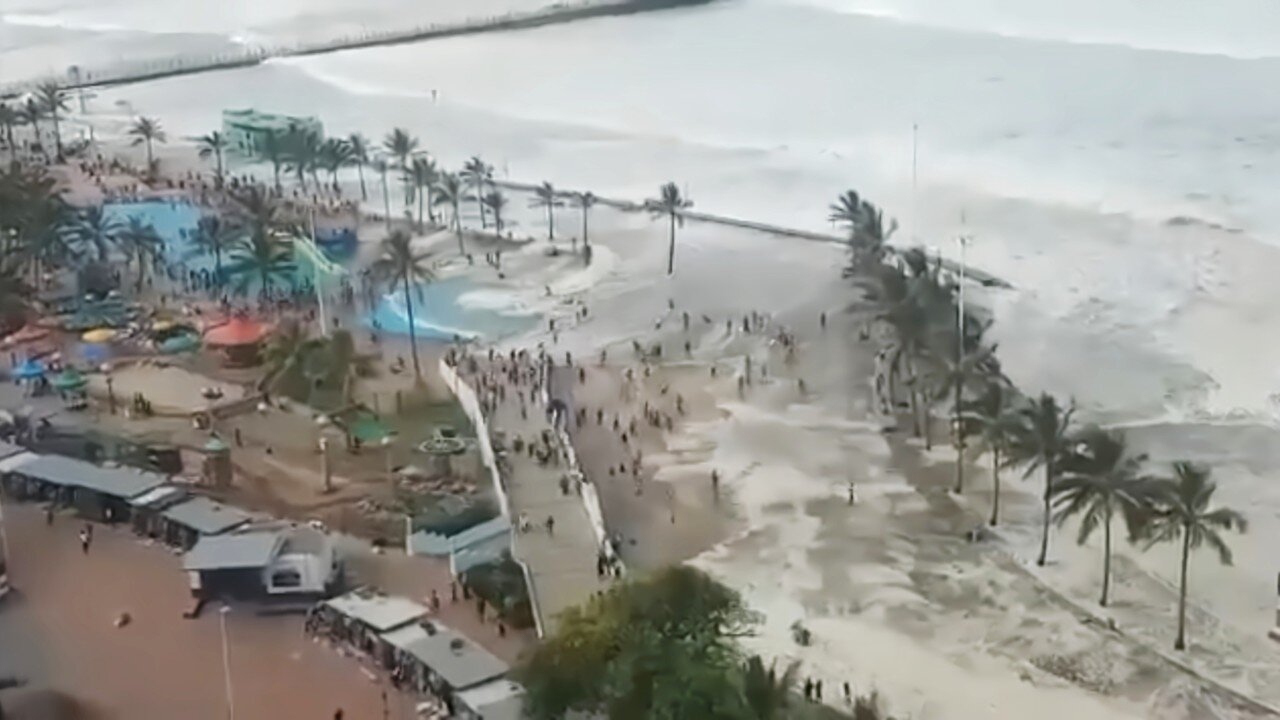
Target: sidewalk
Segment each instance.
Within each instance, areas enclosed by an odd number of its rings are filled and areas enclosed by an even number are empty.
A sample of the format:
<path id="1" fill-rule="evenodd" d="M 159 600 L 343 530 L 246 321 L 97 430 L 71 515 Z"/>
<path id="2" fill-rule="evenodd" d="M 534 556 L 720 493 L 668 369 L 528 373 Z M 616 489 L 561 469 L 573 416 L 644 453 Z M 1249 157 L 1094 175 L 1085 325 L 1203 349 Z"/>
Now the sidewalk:
<path id="1" fill-rule="evenodd" d="M 556 632 L 559 615 L 567 608 L 584 603 L 595 591 L 607 588 L 607 582 L 597 577 L 598 547 L 596 537 L 580 496 L 571 490 L 568 495 L 561 492 L 560 479 L 570 470 L 562 457 L 543 465 L 526 451 L 516 452 L 512 444 L 518 436 L 527 442 L 540 436 L 543 430 L 551 430 L 543 405 L 528 402 L 529 385 L 523 384 L 515 388 L 509 387 L 506 397 L 489 416 L 491 429 L 505 433 L 509 469 L 505 474 L 514 526 L 523 512 L 533 527 L 527 532 L 514 534 L 513 555 L 528 566 L 531 580 L 530 592 L 544 633 L 550 635 Z M 523 390 L 528 418 L 521 418 L 519 394 Z M 549 534 L 546 525 L 547 517 L 554 518 L 554 532 Z M 475 378 L 469 375 L 466 379 L 476 389 Z"/>

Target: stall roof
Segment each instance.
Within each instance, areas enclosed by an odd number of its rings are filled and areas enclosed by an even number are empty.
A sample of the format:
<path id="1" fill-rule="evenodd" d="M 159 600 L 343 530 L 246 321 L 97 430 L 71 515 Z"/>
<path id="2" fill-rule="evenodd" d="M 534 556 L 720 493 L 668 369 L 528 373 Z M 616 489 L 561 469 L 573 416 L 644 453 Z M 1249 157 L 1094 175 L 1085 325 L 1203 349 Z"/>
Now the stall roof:
<path id="1" fill-rule="evenodd" d="M 226 532 L 249 522 L 252 518 L 248 513 L 233 507 L 222 504 L 204 497 L 193 497 L 174 505 L 160 513 L 165 519 L 185 526 L 203 535 L 215 535 Z"/>
<path id="2" fill-rule="evenodd" d="M 524 690 L 520 684 L 506 679 L 496 679 L 458 693 L 454 696 L 483 720 L 521 720 L 525 717 L 523 712 Z"/>
<path id="3" fill-rule="evenodd" d="M 186 490 L 177 486 L 168 485 L 155 488 L 130 499 L 129 504 L 135 507 L 154 509 L 168 507 L 181 501 L 188 496 Z"/>
<path id="4" fill-rule="evenodd" d="M 428 632 L 422 624 L 414 624 L 381 635 L 385 641 L 413 656 L 431 670 L 439 675 L 455 690 L 463 690 L 502 676 L 509 670 L 509 665 L 463 635 L 439 623 L 431 621 L 435 633 Z"/>
<path id="5" fill-rule="evenodd" d="M 123 499 L 133 498 L 166 483 L 165 477 L 130 468 L 109 468 L 70 458 L 54 455 L 35 455 L 21 463 L 7 470 L 58 485 L 83 488 Z"/>
<path id="6" fill-rule="evenodd" d="M 283 540 L 283 534 L 279 532 L 252 532 L 249 533 L 202 537 L 184 557 L 183 568 L 189 571 L 243 569 L 269 566 Z"/>
<path id="7" fill-rule="evenodd" d="M 324 604 L 339 613 L 366 625 L 381 633 L 403 626 L 427 615 L 427 608 L 405 598 L 355 591 L 327 600 Z"/>

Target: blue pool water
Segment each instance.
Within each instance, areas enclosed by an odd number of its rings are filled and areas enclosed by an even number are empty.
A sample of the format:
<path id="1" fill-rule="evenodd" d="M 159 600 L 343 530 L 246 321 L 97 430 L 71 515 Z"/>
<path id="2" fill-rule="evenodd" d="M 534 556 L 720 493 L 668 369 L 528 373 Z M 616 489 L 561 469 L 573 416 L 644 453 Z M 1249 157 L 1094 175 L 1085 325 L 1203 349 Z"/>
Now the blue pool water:
<path id="1" fill-rule="evenodd" d="M 103 209 L 104 215 L 121 223 L 127 223 L 131 217 L 139 217 L 143 222 L 151 224 L 164 243 L 166 258 L 171 262 L 184 262 L 193 270 L 213 269 L 213 257 L 201 257 L 195 250 L 194 245 L 189 238 L 193 236 L 202 214 L 198 207 L 184 203 L 155 202 L 114 203 L 105 205 Z"/>
<path id="2" fill-rule="evenodd" d="M 415 334 L 420 338 L 448 341 L 453 340 L 455 335 L 470 339 L 495 340 L 529 328 L 537 319 L 533 316 L 511 316 L 488 310 L 463 307 L 457 298 L 474 287 L 465 278 L 451 278 L 429 284 L 416 286 L 412 291 Z M 366 327 L 374 328 L 375 322 L 385 332 L 408 335 L 409 327 L 403 290 L 386 294 L 365 321 Z"/>

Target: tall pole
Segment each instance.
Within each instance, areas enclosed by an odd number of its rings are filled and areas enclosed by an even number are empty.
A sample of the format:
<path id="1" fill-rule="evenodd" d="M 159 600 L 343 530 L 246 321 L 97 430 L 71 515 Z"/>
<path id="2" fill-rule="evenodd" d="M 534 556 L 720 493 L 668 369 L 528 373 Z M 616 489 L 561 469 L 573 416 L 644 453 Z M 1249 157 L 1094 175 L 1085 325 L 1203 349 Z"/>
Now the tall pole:
<path id="1" fill-rule="evenodd" d="M 960 251 L 957 315 L 956 371 L 960 373 L 965 359 L 965 330 L 966 326 L 965 305 L 965 291 L 966 251 L 969 237 L 962 233 L 957 239 Z M 954 442 L 957 452 L 955 493 L 962 493 L 964 477 L 963 462 L 964 440 L 961 427 L 962 377 L 958 374 L 954 379 L 956 385 L 954 390 L 953 431 Z"/>
<path id="2" fill-rule="evenodd" d="M 918 163 L 918 124 L 913 123 L 912 128 L 911 169 L 912 195 L 911 193 L 911 220 L 912 226 L 911 231 L 913 242 L 919 235 L 918 229 L 917 196 L 918 173 L 917 175 Z"/>
<path id="3" fill-rule="evenodd" d="M 234 708 L 233 691 L 230 668 L 228 639 L 226 623 L 226 616 L 231 609 L 224 604 L 219 610 L 222 648 L 222 656 L 224 675 L 225 697 L 227 716 L 227 720 L 234 720 Z"/>
<path id="4" fill-rule="evenodd" d="M 321 326 L 320 333 L 322 337 L 327 336 L 329 324 L 328 326 L 324 294 L 321 281 L 320 257 L 311 257 L 314 270 L 314 281 L 316 295 L 318 303 L 319 318 Z M 315 222 L 315 209 L 312 205 L 309 215 L 310 238 L 312 244 L 311 251 L 315 253 L 320 252 L 316 237 Z"/>

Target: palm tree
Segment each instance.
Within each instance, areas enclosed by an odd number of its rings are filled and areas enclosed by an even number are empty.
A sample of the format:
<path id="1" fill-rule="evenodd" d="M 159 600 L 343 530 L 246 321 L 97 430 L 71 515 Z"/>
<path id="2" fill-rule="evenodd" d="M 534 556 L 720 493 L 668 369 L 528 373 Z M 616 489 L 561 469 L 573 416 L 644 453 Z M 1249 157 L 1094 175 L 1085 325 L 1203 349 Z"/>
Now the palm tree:
<path id="1" fill-rule="evenodd" d="M 14 140 L 13 131 L 15 126 L 21 123 L 21 114 L 10 105 L 6 103 L 0 102 L 0 125 L 3 129 L 6 143 L 9 149 L 12 163 L 17 163 L 17 147 Z"/>
<path id="2" fill-rule="evenodd" d="M 436 196 L 435 200 L 436 204 L 446 205 L 451 208 L 451 221 L 457 234 L 460 254 L 466 255 L 460 217 L 460 207 L 465 192 L 462 182 L 456 174 L 446 172 L 441 174 L 435 189 Z"/>
<path id="3" fill-rule="evenodd" d="M 497 234 L 500 236 L 504 226 L 503 213 L 508 204 L 507 198 L 499 191 L 495 189 L 491 191 L 482 197 L 481 202 L 482 206 L 488 208 L 492 213 Z"/>
<path id="4" fill-rule="evenodd" d="M 943 348 L 928 350 L 934 366 L 926 379 L 931 381 L 930 398 L 935 401 L 952 400 L 952 441 L 957 452 L 954 493 L 962 494 L 964 477 L 964 430 L 962 422 L 963 398 L 965 389 L 973 386 L 991 371 L 996 346 L 980 346 L 960 354 Z M 953 332 L 944 336 L 948 344 L 960 347 L 961 343 L 956 342 Z M 981 342 L 980 335 L 977 342 Z"/>
<path id="5" fill-rule="evenodd" d="M 275 190 L 278 194 L 283 191 L 280 177 L 281 171 L 289 157 L 285 137 L 275 132 L 267 132 L 263 137 L 261 145 L 258 149 L 262 157 L 272 164 Z"/>
<path id="6" fill-rule="evenodd" d="M 319 149 L 319 164 L 330 173 L 331 184 L 336 188 L 338 187 L 338 179 L 337 174 L 340 169 L 352 163 L 354 152 L 349 143 L 345 140 L 337 138 L 330 138 L 323 141 Z"/>
<path id="7" fill-rule="evenodd" d="M 28 98 L 27 102 L 20 108 L 19 113 L 22 124 L 29 124 L 32 128 L 35 144 L 39 146 L 47 161 L 48 156 L 42 141 L 41 136 L 39 123 L 44 114 L 44 111 L 34 98 Z"/>
<path id="8" fill-rule="evenodd" d="M 147 154 L 147 167 L 149 173 L 154 168 L 153 143 L 158 142 L 163 143 L 167 141 L 167 137 L 158 120 L 146 117 L 138 117 L 127 133 L 133 137 L 132 145 L 136 146 L 145 143 Z"/>
<path id="9" fill-rule="evenodd" d="M 563 206 L 564 202 L 558 198 L 556 191 L 551 183 L 545 181 L 534 189 L 534 196 L 529 203 L 529 207 L 546 207 L 548 222 L 548 239 L 554 242 L 554 208 Z"/>
<path id="10" fill-rule="evenodd" d="M 269 291 L 273 278 L 289 276 L 293 269 L 291 248 L 278 238 L 280 222 L 278 208 L 272 199 L 255 188 L 250 188 L 248 192 L 237 197 L 239 214 L 243 219 L 246 235 L 232 249 L 230 255 L 231 264 L 227 269 L 228 275 L 237 279 L 236 290 L 243 293 L 255 279 L 259 280 L 262 292 Z"/>
<path id="11" fill-rule="evenodd" d="M 322 141 L 316 133 L 299 129 L 288 132 L 284 139 L 285 153 L 290 169 L 294 172 L 302 190 L 306 193 L 306 173 L 310 172 L 318 190 L 319 183 L 315 173 L 320 162 Z"/>
<path id="12" fill-rule="evenodd" d="M 767 666 L 759 655 L 752 655 L 742 666 L 742 689 L 744 698 L 752 720 L 782 720 L 791 701 L 800 666 L 799 662 L 790 663 L 782 673 L 778 672 L 776 661 Z"/>
<path id="13" fill-rule="evenodd" d="M 588 218 L 590 210 L 597 202 L 598 198 L 590 191 L 576 192 L 571 196 L 574 206 L 580 208 L 582 213 L 582 228 L 584 251 L 589 247 L 588 226 Z"/>
<path id="14" fill-rule="evenodd" d="M 877 259 L 882 256 L 887 242 L 898 227 L 896 220 L 891 220 L 887 227 L 884 223 L 883 214 L 881 210 L 851 189 L 838 196 L 836 201 L 829 206 L 829 219 L 833 222 L 841 223 L 847 226 L 852 259 L 855 266 L 863 259 Z"/>
<path id="15" fill-rule="evenodd" d="M 1150 484 L 1139 475 L 1147 455 L 1130 455 L 1123 432 L 1093 427 L 1086 429 L 1073 438 L 1074 446 L 1062 463 L 1063 473 L 1054 490 L 1057 505 L 1056 518 L 1059 525 L 1072 516 L 1082 516 L 1076 542 L 1082 546 L 1098 527 L 1102 527 L 1104 563 L 1100 606 L 1108 605 L 1111 574 L 1112 521 L 1117 510 L 1126 521 L 1132 538 L 1138 533 L 1144 511 L 1149 507 Z"/>
<path id="16" fill-rule="evenodd" d="M 119 235 L 117 241 L 126 255 L 126 266 L 129 258 L 136 260 L 138 267 L 138 274 L 135 286 L 135 292 L 141 293 L 144 282 L 148 262 L 153 258 L 163 245 L 163 241 L 151 223 L 147 222 L 140 216 L 130 216 L 125 226 Z"/>
<path id="17" fill-rule="evenodd" d="M 65 91 L 54 81 L 47 81 L 37 87 L 35 93 L 37 101 L 53 121 L 56 155 L 60 162 L 63 157 L 63 152 L 60 134 L 60 113 L 68 112 L 67 100 Z"/>
<path id="18" fill-rule="evenodd" d="M 203 254 L 213 256 L 215 264 L 215 281 L 218 287 L 222 286 L 225 280 L 223 268 L 223 256 L 228 253 L 242 240 L 243 230 L 233 223 L 225 221 L 220 215 L 212 214 L 201 217 L 197 225 L 193 240 L 194 245 Z"/>
<path id="19" fill-rule="evenodd" d="M 215 161 L 217 185 L 221 187 L 224 177 L 223 153 L 229 143 L 226 137 L 218 130 L 196 138 L 199 149 L 199 157 L 203 159 L 214 157 Z"/>
<path id="20" fill-rule="evenodd" d="M 316 341 L 310 337 L 307 327 L 303 323 L 291 319 L 280 323 L 263 349 L 262 356 L 264 371 L 264 388 L 267 384 L 276 385 L 287 376 L 299 374 L 309 351 L 313 348 Z"/>
<path id="21" fill-rule="evenodd" d="M 1030 477 L 1037 468 L 1044 468 L 1042 539 L 1037 565 L 1044 566 L 1047 558 L 1052 496 L 1061 471 L 1060 464 L 1070 448 L 1072 431 L 1071 423 L 1075 408 L 1073 403 L 1066 408 L 1061 408 L 1053 396 L 1043 392 L 1040 397 L 1030 400 L 1019 410 L 1020 422 L 1012 446 L 1012 461 L 1025 464 L 1024 478 Z"/>
<path id="22" fill-rule="evenodd" d="M 368 139 L 358 133 L 353 133 L 345 140 L 351 151 L 350 163 L 357 167 L 362 201 L 367 201 L 368 199 L 365 181 L 363 173 L 364 166 L 370 162 L 370 147 Z"/>
<path id="23" fill-rule="evenodd" d="M 992 452 L 993 503 L 989 524 L 994 527 L 998 524 L 1001 494 L 1001 483 L 1000 472 L 1002 465 L 1008 461 L 1010 448 L 1020 419 L 1016 391 L 1002 375 L 987 376 L 983 392 L 976 398 L 964 401 L 961 417 L 965 424 L 966 429 L 973 428 L 980 441 L 978 449 Z"/>
<path id="24" fill-rule="evenodd" d="M 693 205 L 692 199 L 682 197 L 678 187 L 674 182 L 668 182 L 661 187 L 658 199 L 648 199 L 645 204 L 647 210 L 655 217 L 668 216 L 670 221 L 670 237 L 668 259 L 668 276 L 674 273 L 675 239 L 675 232 L 677 223 L 683 225 L 683 218 L 682 211 Z"/>
<path id="25" fill-rule="evenodd" d="M 473 189 L 475 198 L 479 211 L 482 229 L 487 228 L 484 200 L 485 185 L 492 180 L 492 167 L 488 165 L 478 156 L 473 156 L 464 164 L 461 174 L 467 185 Z"/>
<path id="26" fill-rule="evenodd" d="M 434 223 L 434 211 L 432 207 L 432 193 L 433 187 L 440 177 L 436 164 L 432 159 L 422 156 L 415 156 L 412 161 L 409 171 L 409 176 L 412 186 L 412 190 L 416 197 L 418 205 L 418 225 L 421 233 L 424 229 L 423 218 L 424 204 L 429 218 Z"/>
<path id="27" fill-rule="evenodd" d="M 1181 541 L 1182 545 L 1180 569 L 1178 631 L 1174 646 L 1175 650 L 1184 650 L 1186 645 L 1186 595 L 1190 552 L 1206 544 L 1217 552 L 1220 562 L 1225 565 L 1232 565 L 1232 553 L 1219 531 L 1237 531 L 1243 534 L 1247 528 L 1246 520 L 1239 512 L 1226 508 L 1209 509 L 1217 485 L 1210 479 L 1210 468 L 1183 461 L 1174 463 L 1174 478 L 1153 481 L 1152 496 L 1155 509 L 1142 529 L 1149 549 L 1154 543 Z"/>
<path id="28" fill-rule="evenodd" d="M 371 167 L 379 174 L 381 181 L 387 232 L 391 233 L 391 220 L 388 181 L 388 173 L 390 169 L 390 165 L 385 158 L 378 157 L 370 163 Z"/>
<path id="29" fill-rule="evenodd" d="M 124 229 L 123 225 L 117 218 L 104 214 L 102 206 L 94 205 L 83 209 L 76 220 L 67 229 L 68 235 L 74 246 L 82 252 L 92 250 L 98 263 L 108 262 L 110 248 L 115 245 Z"/>
<path id="30" fill-rule="evenodd" d="M 6 255 L 0 262 L 0 319 L 5 319 L 22 313 L 28 309 L 31 299 L 34 295 L 34 289 L 23 279 L 20 264 Z"/>
<path id="31" fill-rule="evenodd" d="M 371 267 L 374 277 L 391 289 L 399 285 L 403 288 L 408 324 L 415 378 L 418 383 L 422 381 L 419 359 L 416 344 L 416 328 L 414 322 L 412 286 L 433 281 L 435 277 L 430 267 L 431 252 L 414 250 L 411 239 L 408 234 L 402 231 L 395 231 L 382 241 L 380 256 Z"/>
<path id="32" fill-rule="evenodd" d="M 395 158 L 407 185 L 409 170 L 409 158 L 418 149 L 419 141 L 402 128 L 395 128 L 384 140 L 383 147 L 390 156 Z M 406 186 L 406 196 L 405 205 L 408 206 L 411 200 Z"/>

